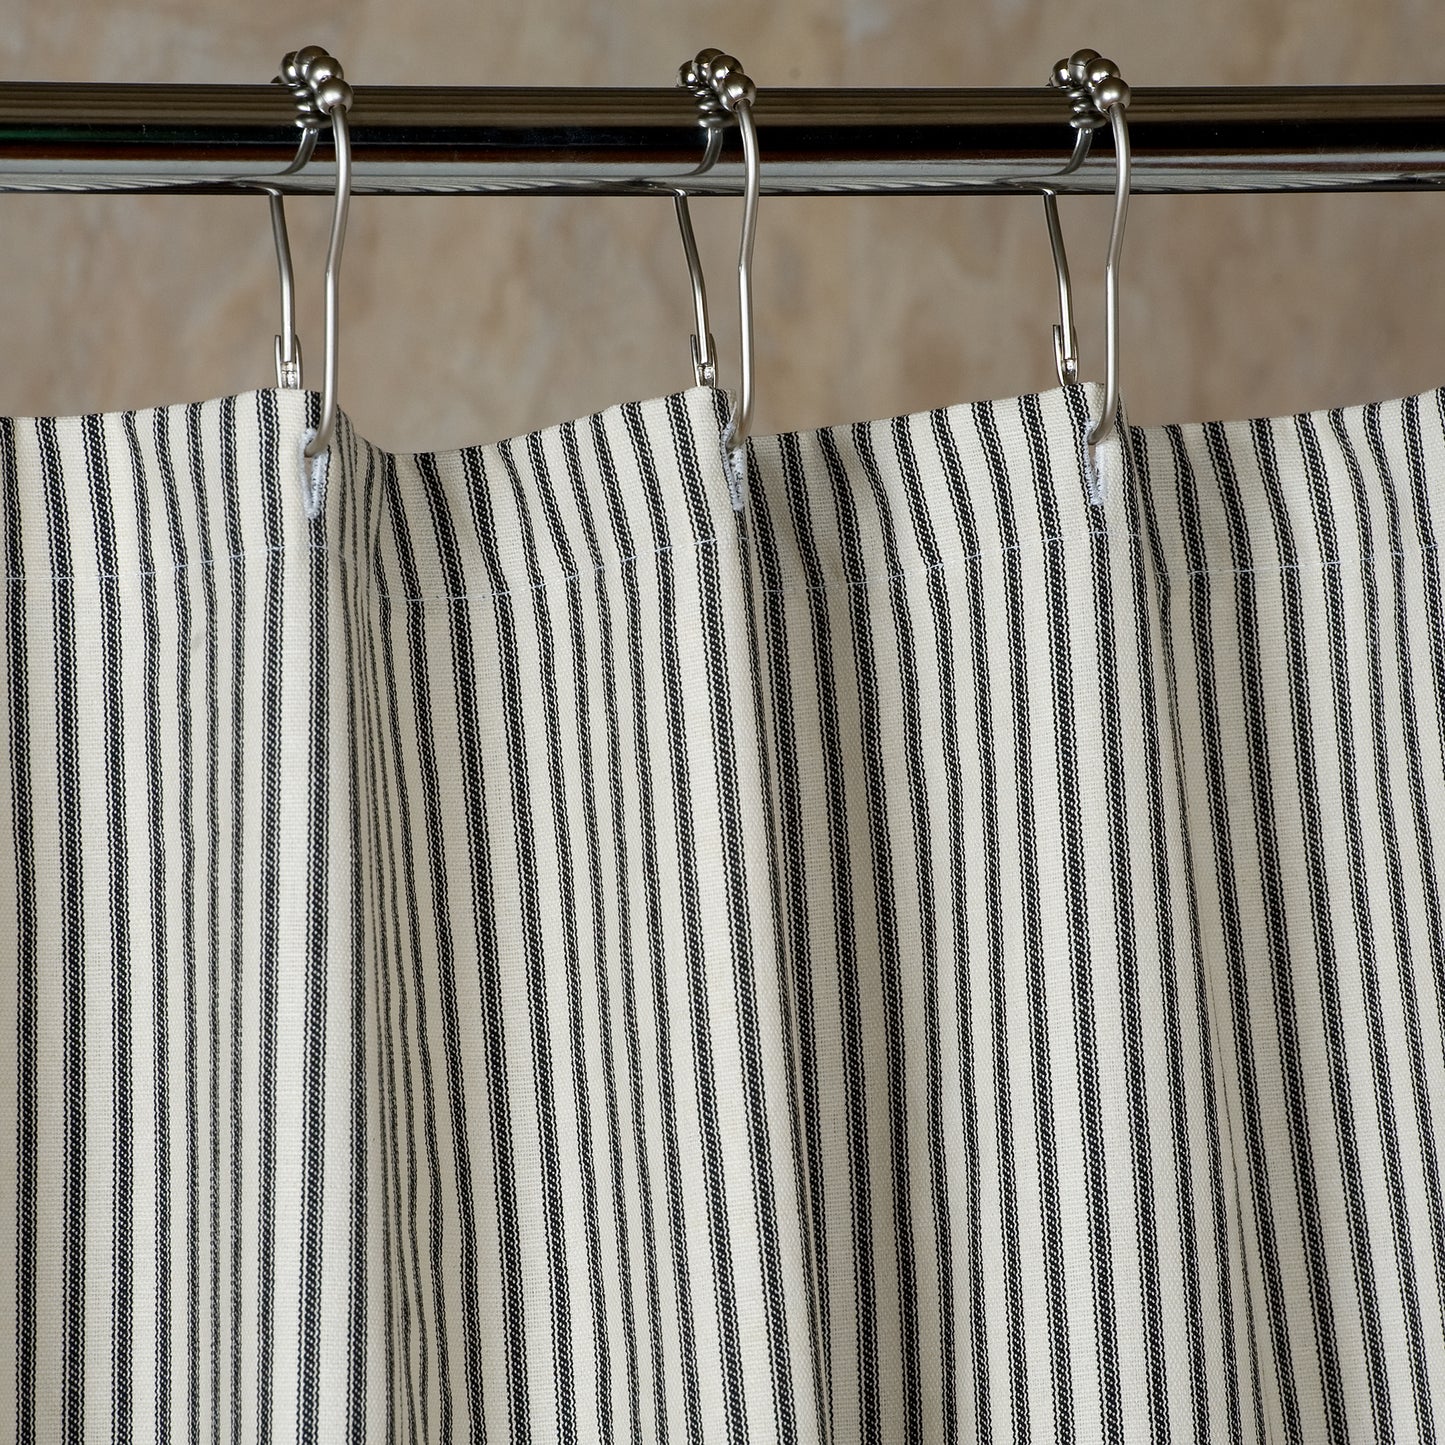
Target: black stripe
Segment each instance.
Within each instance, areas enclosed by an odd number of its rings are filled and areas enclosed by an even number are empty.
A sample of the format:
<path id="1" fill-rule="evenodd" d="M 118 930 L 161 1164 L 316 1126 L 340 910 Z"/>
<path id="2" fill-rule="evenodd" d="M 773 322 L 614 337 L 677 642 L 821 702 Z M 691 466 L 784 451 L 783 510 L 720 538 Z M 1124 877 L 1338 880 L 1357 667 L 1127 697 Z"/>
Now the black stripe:
<path id="1" fill-rule="evenodd" d="M 152 487 L 134 410 L 122 417 L 132 476 L 143 639 L 142 683 L 147 820 L 146 839 L 150 883 L 151 1011 L 154 1127 L 155 1253 L 156 1266 L 150 1300 L 154 1313 L 158 1395 L 154 1402 L 158 1441 L 166 1438 L 170 1417 L 159 1396 L 160 1382 L 168 1371 L 169 1257 L 170 1200 L 169 1167 L 169 1028 L 167 988 L 171 962 L 168 932 L 165 796 L 167 789 L 160 698 L 162 651 L 156 561 L 151 527 Z M 239 1158 L 232 1164 L 237 1189 L 242 1176 Z"/>
<path id="2" fill-rule="evenodd" d="M 226 548 L 230 561 L 230 688 L 229 692 L 231 765 L 229 802 L 230 862 L 230 1002 L 231 1016 L 229 1114 L 230 1143 L 230 1210 L 231 1230 L 229 1267 L 230 1395 L 228 1421 L 231 1439 L 240 1438 L 243 1415 L 243 1229 L 243 1184 L 247 1172 L 243 1104 L 243 1068 L 246 1029 L 244 876 L 245 860 L 244 813 L 247 748 L 245 718 L 247 570 L 240 512 L 242 482 L 238 476 L 234 425 L 223 431 L 222 493 Z M 263 423 L 258 434 L 261 465 L 266 468 L 274 456 L 275 440 Z M 220 1431 L 220 1410 L 213 1417 L 213 1436 Z M 219 1369 L 220 1353 L 217 1349 L 212 1368 Z M 219 1319 L 220 1299 L 216 1297 L 214 1318 Z M 258 405 L 258 422 L 264 421 Z M 213 1053 L 213 1070 L 219 1063 Z"/>
<path id="3" fill-rule="evenodd" d="M 0 501 L 3 505 L 7 731 L 16 887 L 14 930 L 14 960 L 17 998 L 15 1287 L 16 1291 L 15 1421 L 17 1445 L 36 1445 L 39 1403 L 37 1223 L 41 1140 L 39 1122 L 39 924 L 37 916 L 37 868 L 29 714 L 29 634 L 26 613 L 29 598 L 22 526 L 22 497 L 18 472 L 16 423 L 10 418 L 0 418 Z"/>
<path id="4" fill-rule="evenodd" d="M 308 662 L 306 846 L 301 858 L 305 873 L 305 988 L 302 1026 L 303 1054 L 301 1073 L 301 1201 L 299 1281 L 297 1445 L 316 1439 L 320 1389 L 324 1223 L 326 1187 L 325 1087 L 327 1071 L 326 1048 L 329 982 L 328 976 L 330 831 L 331 713 L 329 670 L 330 580 L 326 531 L 327 507 L 308 522 L 309 568 Z M 328 488 L 340 489 L 339 437 L 333 436 L 328 458 Z M 364 1109 L 364 1097 L 352 1097 L 352 1109 Z"/>
<path id="5" fill-rule="evenodd" d="M 173 561 L 177 626 L 176 653 L 176 697 L 178 732 L 176 739 L 177 814 L 180 848 L 181 931 L 178 941 L 183 977 L 188 976 L 195 945 L 193 778 L 191 679 L 192 611 L 189 589 L 192 572 L 179 482 L 172 453 L 169 412 L 158 409 L 154 419 L 154 438 L 166 512 L 168 551 Z M 169 1441 L 172 1425 L 172 1360 L 174 1341 L 172 1330 L 171 1187 L 169 1175 L 169 1125 L 167 1121 L 165 1154 L 158 1155 L 158 1227 L 156 1351 L 157 1357 L 157 1434 L 160 1441 Z M 190 1190 L 190 1142 L 194 1136 L 188 1093 L 186 1102 L 187 1178 L 186 1212 L 188 1241 L 193 1213 Z M 168 1079 L 171 1071 L 168 1021 L 164 1038 L 158 1037 L 156 1046 L 157 1072 Z M 161 981 L 160 998 L 166 1001 L 171 982 L 169 974 Z M 190 1302 L 188 1251 L 187 1331 L 193 1312 Z"/>
<path id="6" fill-rule="evenodd" d="M 121 642 L 121 604 L 114 516 L 103 418 L 91 415 L 84 420 L 84 444 L 98 576 L 101 686 L 104 702 L 103 742 L 105 777 L 109 917 L 111 944 L 112 1103 L 110 1124 L 112 1148 L 110 1349 L 111 1353 L 111 1439 L 128 1443 L 133 1429 L 134 1240 L 134 1134 L 129 851 L 127 845 L 126 765 Z"/>
<path id="7" fill-rule="evenodd" d="M 87 1151 L 85 992 L 81 798 L 74 570 L 69 528 L 64 461 L 54 420 L 42 417 L 35 422 L 42 464 L 42 482 L 52 584 L 51 609 L 55 657 L 54 687 L 59 886 L 59 934 L 62 1005 L 63 1150 L 62 1155 L 62 1375 L 60 1413 L 63 1440 L 78 1443 L 85 1437 L 86 1374 L 85 1370 Z"/>
<path id="8" fill-rule="evenodd" d="M 277 1145 L 278 1042 L 281 952 L 281 877 L 284 864 L 281 844 L 283 812 L 290 804 L 282 782 L 282 734 L 285 579 L 282 558 L 279 477 L 271 478 L 263 504 L 265 560 L 262 570 L 261 716 L 260 923 L 259 1113 L 260 1117 L 259 1158 L 257 1405 L 258 1445 L 271 1445 L 277 1412 L 274 1396 Z"/>
<path id="9" fill-rule="evenodd" d="M 210 1360 L 208 1417 L 212 1442 L 219 1442 L 220 1409 L 219 1072 L 220 861 L 220 657 L 221 613 L 214 576 L 217 550 L 211 539 L 208 493 L 212 490 L 203 461 L 206 426 L 214 420 L 222 453 L 218 488 L 224 499 L 228 475 L 225 457 L 235 451 L 226 438 L 233 429 L 233 405 L 224 402 L 212 416 L 202 404 L 187 406 L 189 465 L 200 534 L 206 541 L 202 575 L 205 604 L 205 717 L 206 745 L 204 824 L 206 840 L 206 931 L 204 961 L 206 981 L 204 999 L 192 988 L 188 1009 L 188 1028 L 194 1045 L 191 1092 L 194 1096 L 196 1180 L 194 1271 L 196 1385 L 193 1409 L 194 1438 L 198 1440 L 202 1406 L 200 1374 L 202 1309 L 210 1316 L 205 1353 Z M 201 1051 L 206 1067 L 205 1097 L 207 1104 L 205 1161 L 201 1157 Z M 201 1233 L 205 1235 L 209 1268 L 202 1280 Z M 200 1196 L 203 1176 L 207 1195 L 203 1225 Z M 205 1037 L 202 1043 L 201 1011 L 205 1013 Z"/>
<path id="10" fill-rule="evenodd" d="M 200 1440 L 201 1288 L 200 1267 L 200 1138 L 198 1068 L 198 1000 L 196 979 L 200 949 L 196 911 L 196 875 L 198 867 L 195 779 L 188 759 L 185 798 L 185 825 L 189 831 L 185 876 L 186 941 L 183 956 L 183 1013 L 185 1102 L 186 1194 L 186 1262 L 187 1424 L 189 1440 Z M 198 406 L 183 407 L 186 453 L 183 475 L 189 480 L 193 526 L 198 538 L 198 572 L 203 588 L 203 616 L 199 632 L 205 649 L 207 760 L 214 762 L 216 616 L 211 550 L 207 545 L 208 531 L 199 429 L 203 414 Z M 204 824 L 208 832 L 215 810 L 205 809 Z M 193 743 L 194 717 L 189 718 L 187 744 Z M 192 699 L 187 697 L 187 711 L 193 711 Z"/>

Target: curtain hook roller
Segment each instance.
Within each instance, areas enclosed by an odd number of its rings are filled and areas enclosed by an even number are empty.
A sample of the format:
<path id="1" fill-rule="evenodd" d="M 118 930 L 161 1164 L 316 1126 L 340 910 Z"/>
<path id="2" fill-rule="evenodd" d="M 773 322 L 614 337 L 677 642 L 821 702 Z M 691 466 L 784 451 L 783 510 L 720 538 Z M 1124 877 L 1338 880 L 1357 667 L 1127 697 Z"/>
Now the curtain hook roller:
<path id="1" fill-rule="evenodd" d="M 299 106 L 302 124 L 314 132 L 329 121 L 333 137 L 337 171 L 334 211 L 325 275 L 325 356 L 322 412 L 315 436 L 304 449 L 304 457 L 311 461 L 323 453 L 330 443 L 336 420 L 336 382 L 339 341 L 338 293 L 340 260 L 345 234 L 351 186 L 352 161 L 347 115 L 354 97 L 339 61 L 319 46 L 308 46 L 284 56 L 277 79 L 289 87 Z"/>
<path id="2" fill-rule="evenodd" d="M 760 163 L 756 128 L 752 113 L 757 89 L 736 58 L 709 47 L 681 67 L 678 82 L 693 93 L 702 108 L 704 125 L 711 114 L 735 116 L 741 134 L 745 160 L 744 212 L 738 262 L 740 325 L 741 385 L 738 404 L 729 425 L 728 446 L 734 460 L 740 458 L 749 434 L 753 391 L 753 333 L 751 271 L 760 183 Z M 706 321 L 699 321 L 704 334 Z"/>
<path id="3" fill-rule="evenodd" d="M 1077 133 L 1071 161 L 1057 175 L 1067 175 L 1078 169 L 1090 149 L 1093 131 L 1108 122 L 1112 128 L 1117 164 L 1114 213 L 1106 263 L 1106 395 L 1102 414 L 1088 436 L 1088 445 L 1095 448 L 1112 425 L 1119 398 L 1119 308 L 1118 275 L 1131 181 L 1131 150 L 1125 113 L 1132 97 L 1130 87 L 1121 78 L 1116 64 L 1086 47 L 1054 65 L 1048 84 L 1065 92 L 1074 110 L 1070 120 Z M 1058 219 L 1056 193 L 1046 188 L 1043 195 L 1059 292 L 1061 320 L 1053 329 L 1056 365 L 1061 385 L 1078 381 L 1077 346 L 1073 323 L 1071 286 L 1063 238 Z"/>

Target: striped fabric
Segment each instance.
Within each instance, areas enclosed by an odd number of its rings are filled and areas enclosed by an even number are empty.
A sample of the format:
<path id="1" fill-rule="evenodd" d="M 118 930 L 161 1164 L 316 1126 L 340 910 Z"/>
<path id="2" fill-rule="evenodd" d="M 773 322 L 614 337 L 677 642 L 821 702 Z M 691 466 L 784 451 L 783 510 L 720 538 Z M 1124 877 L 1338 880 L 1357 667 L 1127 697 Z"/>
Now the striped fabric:
<path id="1" fill-rule="evenodd" d="M 1445 849 L 1445 393 L 1266 421 L 1115 429 L 1112 474 L 1094 502 L 1081 443 L 1099 389 L 1075 388 L 752 442 L 745 494 L 734 500 L 720 452 L 727 398 L 700 387 L 486 447 L 389 455 L 340 419 L 318 517 L 303 510 L 299 450 L 319 397 L 275 390 L 120 414 L 1 421 L 0 954 L 16 1011 L 0 1006 L 0 1223 L 13 1251 L 1 1273 L 3 1441 L 311 1442 L 1429 1441 L 1445 1430 L 1445 914 L 1438 868 Z"/>

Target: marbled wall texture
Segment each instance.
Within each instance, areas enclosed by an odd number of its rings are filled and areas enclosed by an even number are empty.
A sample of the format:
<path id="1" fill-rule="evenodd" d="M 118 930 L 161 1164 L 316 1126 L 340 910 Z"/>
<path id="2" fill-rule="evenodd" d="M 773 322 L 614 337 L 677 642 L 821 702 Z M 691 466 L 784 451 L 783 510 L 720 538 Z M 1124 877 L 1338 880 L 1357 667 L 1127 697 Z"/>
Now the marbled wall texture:
<path id="1" fill-rule="evenodd" d="M 727 0 L 414 0 L 321 5 L 290 0 L 0 0 L 0 79 L 236 83 L 269 81 L 283 52 L 314 41 L 341 57 L 354 84 L 671 85 L 678 64 L 706 44 L 735 52 L 760 86 L 1041 86 L 1053 61 L 1084 44 L 1115 58 L 1133 85 L 1431 84 L 1445 81 L 1445 7 L 1440 0 L 1218 0 L 1188 7 L 1168 0 Z M 366 437 L 398 451 L 479 443 L 689 384 L 690 295 L 670 202 L 625 198 L 359 198 L 353 202 L 343 270 L 340 401 Z M 1135 197 L 1123 262 L 1123 391 L 1137 423 L 1281 413 L 1403 394 L 1445 384 L 1445 195 Z M 1051 387 L 1054 295 L 1042 207 L 1036 198 L 765 199 L 756 251 L 757 431 L 803 428 Z M 277 293 L 269 220 L 260 197 L 5 196 L 0 198 L 0 414 L 69 413 L 194 400 L 271 384 Z M 1062 202 L 1078 293 L 1084 375 L 1102 378 L 1104 253 L 1110 202 L 1091 196 Z M 693 207 L 714 299 L 725 384 L 736 384 L 735 260 L 739 202 L 712 198 Z M 320 385 L 322 269 L 330 203 L 307 197 L 289 205 L 309 384 Z"/>

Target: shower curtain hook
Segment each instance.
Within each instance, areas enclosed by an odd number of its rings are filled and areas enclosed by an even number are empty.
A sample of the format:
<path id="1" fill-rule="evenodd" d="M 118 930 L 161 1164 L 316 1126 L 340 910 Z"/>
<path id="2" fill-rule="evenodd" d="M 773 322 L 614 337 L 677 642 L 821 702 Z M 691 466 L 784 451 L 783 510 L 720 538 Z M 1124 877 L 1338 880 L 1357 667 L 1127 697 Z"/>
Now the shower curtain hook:
<path id="1" fill-rule="evenodd" d="M 302 360 L 300 343 L 295 330 L 295 280 L 284 210 L 283 192 L 277 187 L 260 182 L 259 188 L 268 193 L 281 289 L 282 330 L 275 337 L 275 354 L 277 386 L 282 389 L 299 389 L 302 385 Z M 295 174 L 308 164 L 314 151 L 319 132 L 312 122 L 308 107 L 303 109 L 296 119 L 303 132 L 295 158 L 279 175 Z M 276 83 L 286 83 L 281 76 L 275 76 Z"/>
<path id="2" fill-rule="evenodd" d="M 756 128 L 752 113 L 757 89 L 736 58 L 709 47 L 679 69 L 679 83 L 693 92 L 704 112 L 704 116 L 730 114 L 736 118 L 742 138 L 745 161 L 744 211 L 738 265 L 740 322 L 741 382 L 738 405 L 729 424 L 726 442 L 732 463 L 738 466 L 749 434 L 753 391 L 753 336 L 751 278 L 752 259 L 760 185 L 760 166 Z"/>
<path id="3" fill-rule="evenodd" d="M 336 380 L 339 343 L 338 293 L 340 260 L 345 233 L 351 186 L 352 162 L 347 114 L 354 98 L 339 61 L 319 46 L 308 46 L 284 56 L 277 79 L 290 88 L 300 108 L 303 123 L 313 131 L 330 120 L 337 166 L 334 214 L 325 272 L 325 358 L 322 412 L 315 435 L 304 448 L 303 457 L 312 461 L 325 452 L 330 443 L 336 419 Z"/>
<path id="4" fill-rule="evenodd" d="M 302 385 L 302 360 L 300 343 L 295 331 L 295 284 L 282 198 L 278 191 L 269 190 L 269 202 L 280 277 L 282 307 L 282 330 L 275 335 L 275 356 L 277 387 L 283 389 L 300 389 Z"/>
<path id="5" fill-rule="evenodd" d="M 1092 131 L 1106 123 L 1111 124 L 1117 162 L 1115 205 L 1106 265 L 1106 393 L 1103 412 L 1087 438 L 1089 448 L 1097 446 L 1112 425 L 1119 398 L 1119 314 L 1118 275 L 1131 181 L 1131 151 L 1125 113 L 1132 97 L 1130 87 L 1122 79 L 1114 62 L 1085 47 L 1055 65 L 1047 83 L 1068 95 L 1073 111 L 1070 122 L 1077 132 L 1074 153 L 1059 175 L 1067 175 L 1077 169 L 1090 149 Z M 1060 297 L 1061 322 L 1053 328 L 1056 362 L 1061 385 L 1077 381 L 1078 371 L 1069 274 L 1054 192 L 1045 188 L 1043 194 Z"/>
<path id="6" fill-rule="evenodd" d="M 295 279 L 284 208 L 284 192 L 273 182 L 277 178 L 297 173 L 308 164 L 314 152 L 318 135 L 308 89 L 304 101 L 299 101 L 296 122 L 302 132 L 295 157 L 283 170 L 260 177 L 246 176 L 230 177 L 232 183 L 249 190 L 259 190 L 268 194 L 281 296 L 281 332 L 275 336 L 275 359 L 277 386 L 281 389 L 299 389 L 302 384 L 302 364 L 301 349 L 295 326 Z M 272 82 L 284 84 L 294 91 L 294 83 L 278 74 Z"/>
<path id="7" fill-rule="evenodd" d="M 705 282 L 690 216 L 688 193 L 679 187 L 674 193 L 675 209 L 691 284 L 695 316 L 695 330 L 691 338 L 691 352 L 696 384 L 715 388 L 717 379 L 716 350 L 708 319 Z M 690 175 L 705 174 L 715 164 L 722 147 L 722 128 L 727 116 L 714 105 L 700 103 L 698 123 L 705 129 L 706 139 L 703 159 Z M 680 68 L 677 84 L 685 87 L 695 61 Z M 694 88 L 691 93 L 701 102 L 702 98 Z"/>
<path id="8" fill-rule="evenodd" d="M 1060 319 L 1052 328 L 1057 376 L 1062 386 L 1077 383 L 1079 374 L 1078 349 L 1073 313 L 1071 280 L 1057 206 L 1057 192 L 1046 187 L 1043 191 L 1044 206 L 1059 295 Z M 1071 122 L 1078 126 L 1073 155 L 1068 163 L 1058 174 L 1062 176 L 1075 172 L 1090 151 L 1093 129 L 1104 122 L 1102 117 L 1087 117 Z"/>
<path id="9" fill-rule="evenodd" d="M 685 193 L 679 191 L 674 194 L 676 212 L 691 282 L 695 315 L 695 330 L 690 339 L 691 352 L 696 385 L 715 387 L 717 374 L 715 341 L 709 329 L 705 283 Z"/>

